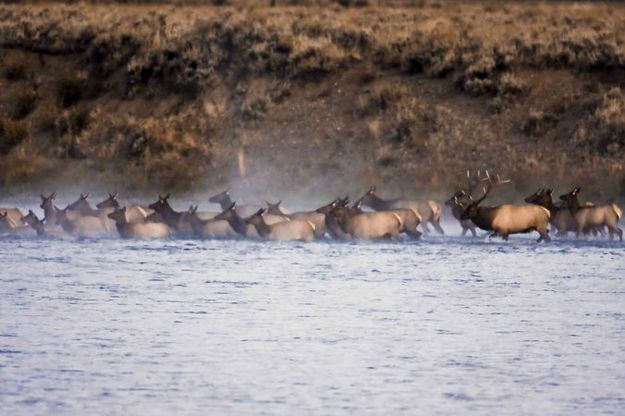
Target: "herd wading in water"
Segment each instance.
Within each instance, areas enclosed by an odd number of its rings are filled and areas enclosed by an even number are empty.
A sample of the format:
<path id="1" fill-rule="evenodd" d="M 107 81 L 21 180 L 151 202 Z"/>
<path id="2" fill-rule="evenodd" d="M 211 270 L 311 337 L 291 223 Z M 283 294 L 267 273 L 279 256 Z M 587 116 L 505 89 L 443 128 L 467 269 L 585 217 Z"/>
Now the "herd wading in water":
<path id="1" fill-rule="evenodd" d="M 291 213 L 281 207 L 281 201 L 274 203 L 266 201 L 266 207 L 240 205 L 233 201 L 228 190 L 211 197 L 209 202 L 221 205 L 221 212 L 198 211 L 198 206 L 190 206 L 186 212 L 176 212 L 169 203 L 169 194 L 148 205 L 121 206 L 117 199 L 117 193 L 111 194 L 94 208 L 88 203 L 88 194 L 81 194 L 78 200 L 61 209 L 54 204 L 56 192 L 46 196 L 42 194 L 40 207 L 44 213 L 41 219 L 30 209 L 26 215 L 18 208 L 0 208 L 0 234 L 59 237 L 99 237 L 118 233 L 121 238 L 167 238 L 172 237 L 218 239 L 250 238 L 283 241 L 297 240 L 302 241 L 330 238 L 339 240 L 418 239 L 432 227 L 440 234 L 445 234 L 440 224 L 442 208 L 438 202 L 431 200 L 394 199 L 386 200 L 377 195 L 375 186 L 371 188 L 351 206 L 348 197 L 338 198 L 316 209 Z M 509 235 L 536 231 L 539 235 L 538 242 L 551 240 L 550 229 L 558 237 L 565 237 L 573 232 L 577 238 L 591 235 L 613 239 L 616 235 L 621 242 L 624 234 L 617 224 L 622 217 L 622 210 L 614 203 L 600 204 L 577 199 L 582 189 L 578 187 L 562 195 L 554 202 L 552 189 L 542 188 L 526 198 L 522 204 L 481 205 L 493 188 L 510 181 L 491 174 L 487 171 L 467 172 L 468 187 L 459 190 L 445 202 L 462 228 L 462 237 L 469 232 L 475 237 L 477 228 L 490 232 L 489 238 L 498 237 L 507 240 Z"/>

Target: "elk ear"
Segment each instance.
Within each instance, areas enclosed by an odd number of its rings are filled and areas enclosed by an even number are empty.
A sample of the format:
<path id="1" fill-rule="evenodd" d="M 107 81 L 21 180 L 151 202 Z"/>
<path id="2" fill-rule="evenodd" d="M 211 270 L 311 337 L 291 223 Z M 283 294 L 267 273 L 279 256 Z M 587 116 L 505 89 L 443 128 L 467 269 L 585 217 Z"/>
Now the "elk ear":
<path id="1" fill-rule="evenodd" d="M 546 194 L 550 196 L 553 194 L 553 189 L 550 188 L 546 190 Z"/>
<path id="2" fill-rule="evenodd" d="M 226 210 L 226 211 L 230 210 L 234 210 L 235 209 L 236 201 L 232 203 Z"/>
<path id="3" fill-rule="evenodd" d="M 376 188 L 375 186 L 371 186 L 368 192 L 366 192 L 370 194 L 375 192 Z"/>
<path id="4" fill-rule="evenodd" d="M 55 190 L 50 196 L 51 200 L 52 199 L 56 198 L 57 194 L 57 193 Z"/>
<path id="5" fill-rule="evenodd" d="M 81 199 L 86 200 L 88 198 L 89 194 L 81 194 Z"/>
<path id="6" fill-rule="evenodd" d="M 579 193 L 581 189 L 580 187 L 576 187 L 571 193 L 571 195 L 575 196 L 575 194 L 576 196 L 578 192 Z"/>
<path id="7" fill-rule="evenodd" d="M 262 215 L 265 211 L 265 209 L 264 208 L 260 208 L 254 215 L 258 215 L 258 216 Z"/>
<path id="8" fill-rule="evenodd" d="M 35 215 L 33 211 L 29 209 L 28 213 L 34 215 Z"/>
<path id="9" fill-rule="evenodd" d="M 167 200 L 170 198 L 170 193 L 169 193 L 162 199 Z"/>

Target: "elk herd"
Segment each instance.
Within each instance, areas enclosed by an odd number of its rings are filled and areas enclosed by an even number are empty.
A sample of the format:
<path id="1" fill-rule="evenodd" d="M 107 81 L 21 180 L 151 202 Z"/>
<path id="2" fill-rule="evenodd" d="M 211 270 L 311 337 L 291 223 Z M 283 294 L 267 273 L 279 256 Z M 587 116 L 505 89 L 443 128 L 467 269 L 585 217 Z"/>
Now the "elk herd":
<path id="1" fill-rule="evenodd" d="M 184 211 L 177 211 L 169 204 L 170 195 L 162 196 L 149 205 L 121 206 L 115 194 L 110 194 L 93 209 L 88 200 L 88 195 L 83 194 L 74 202 L 61 209 L 55 205 L 56 193 L 41 196 L 42 219 L 30 209 L 25 216 L 19 208 L 0 208 L 0 234 L 49 236 L 61 238 L 72 237 L 97 237 L 118 234 L 121 238 L 144 239 L 159 239 L 172 237 L 218 239 L 231 239 L 244 238 L 283 241 L 309 241 L 329 238 L 341 240 L 418 239 L 432 227 L 437 233 L 445 234 L 441 225 L 442 207 L 438 202 L 431 200 L 394 199 L 386 200 L 377 195 L 375 186 L 371 188 L 351 206 L 348 197 L 338 198 L 315 209 L 290 213 L 281 206 L 281 201 L 274 203 L 267 202 L 265 207 L 236 204 L 228 190 L 213 196 L 208 201 L 221 206 L 219 211 L 199 211 L 197 204 Z M 511 181 L 501 179 L 499 175 L 479 171 L 475 174 L 467 173 L 467 187 L 454 193 L 445 203 L 462 228 L 462 237 L 470 232 L 473 237 L 477 236 L 477 228 L 488 231 L 490 237 L 500 237 L 506 241 L 510 235 L 535 231 L 539 234 L 538 242 L 551 240 L 550 229 L 558 237 L 565 237 L 572 232 L 577 238 L 590 235 L 603 236 L 607 232 L 611 240 L 616 235 L 622 241 L 622 230 L 617 225 L 623 214 L 615 203 L 599 204 L 579 200 L 580 187 L 562 195 L 554 202 L 552 189 L 542 188 L 526 198 L 522 204 L 504 204 L 486 207 L 482 203 L 494 188 Z"/>

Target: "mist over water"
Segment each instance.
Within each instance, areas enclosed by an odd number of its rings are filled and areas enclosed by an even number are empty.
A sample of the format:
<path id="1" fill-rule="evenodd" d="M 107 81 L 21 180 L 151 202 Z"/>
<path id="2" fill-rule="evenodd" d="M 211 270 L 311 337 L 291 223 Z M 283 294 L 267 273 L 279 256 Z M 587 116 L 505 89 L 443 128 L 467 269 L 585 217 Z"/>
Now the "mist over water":
<path id="1" fill-rule="evenodd" d="M 112 239 L 69 241 L 0 237 L 0 404 L 3 414 L 285 414 L 619 414 L 625 409 L 625 254 L 621 242 L 556 240 L 549 244 L 534 244 L 536 235 L 514 236 L 507 242 L 455 237 L 460 231 L 452 224 L 444 224 L 449 236 L 427 236 L 423 242 L 375 243 L 265 243 L 249 241 L 168 240 L 147 242 Z"/>

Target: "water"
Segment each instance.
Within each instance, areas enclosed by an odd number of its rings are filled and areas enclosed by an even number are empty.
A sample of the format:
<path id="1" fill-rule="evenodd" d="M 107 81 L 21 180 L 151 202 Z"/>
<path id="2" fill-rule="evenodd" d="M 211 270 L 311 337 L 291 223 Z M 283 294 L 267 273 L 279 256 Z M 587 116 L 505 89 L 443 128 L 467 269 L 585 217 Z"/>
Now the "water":
<path id="1" fill-rule="evenodd" d="M 438 236 L 419 243 L 278 243 L 195 241 L 140 242 L 115 240 L 59 241 L 2 238 L 0 244 L 0 413 L 8 415 L 67 414 L 203 414 L 226 415 L 257 414 L 301 415 L 460 414 L 623 414 L 625 410 L 625 255 L 623 243 L 558 241 L 548 245 L 536 245 L 530 237 L 517 237 L 506 243 Z"/>

